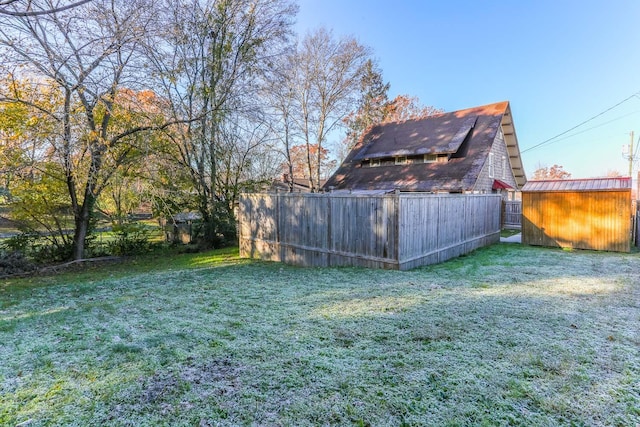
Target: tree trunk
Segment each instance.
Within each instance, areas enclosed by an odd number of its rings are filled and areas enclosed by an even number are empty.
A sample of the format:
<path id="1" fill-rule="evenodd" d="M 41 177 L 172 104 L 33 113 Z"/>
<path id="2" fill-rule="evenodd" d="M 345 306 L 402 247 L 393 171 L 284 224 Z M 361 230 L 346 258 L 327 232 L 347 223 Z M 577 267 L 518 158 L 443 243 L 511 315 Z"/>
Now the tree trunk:
<path id="1" fill-rule="evenodd" d="M 311 155 L 310 146 L 309 142 L 307 140 L 306 146 L 307 162 L 307 166 L 309 177 L 308 176 L 309 182 L 309 189 L 311 193 L 315 192 L 314 188 L 313 173 L 312 159 Z"/>
<path id="2" fill-rule="evenodd" d="M 93 199 L 93 195 L 85 195 L 85 199 L 77 216 L 76 214 L 73 247 L 73 260 L 79 260 L 84 258 L 85 254 L 85 243 L 89 232 Z"/>
<path id="3" fill-rule="evenodd" d="M 98 144 L 93 143 L 94 147 L 89 168 L 89 174 L 85 185 L 83 202 L 79 209 L 74 210 L 75 230 L 73 244 L 73 260 L 83 259 L 85 255 L 85 242 L 90 230 L 90 224 L 96 199 L 99 196 L 96 194 L 97 186 L 98 176 L 102 168 L 102 158 L 103 152 L 106 148 L 105 145 L 96 147 Z"/>

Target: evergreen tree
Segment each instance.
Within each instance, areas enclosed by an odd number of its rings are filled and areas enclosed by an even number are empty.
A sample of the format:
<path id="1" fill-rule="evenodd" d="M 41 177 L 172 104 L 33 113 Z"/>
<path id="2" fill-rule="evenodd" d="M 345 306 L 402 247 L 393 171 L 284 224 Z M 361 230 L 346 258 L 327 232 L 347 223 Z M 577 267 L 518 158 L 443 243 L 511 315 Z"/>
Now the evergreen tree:
<path id="1" fill-rule="evenodd" d="M 360 97 L 357 110 L 349 114 L 344 121 L 347 128 L 347 134 L 345 139 L 347 151 L 353 148 L 363 133 L 371 126 L 383 122 L 387 113 L 389 104 L 388 93 L 390 87 L 390 83 L 384 83 L 381 71 L 377 65 L 370 58 L 365 65 L 364 72 L 360 81 Z"/>

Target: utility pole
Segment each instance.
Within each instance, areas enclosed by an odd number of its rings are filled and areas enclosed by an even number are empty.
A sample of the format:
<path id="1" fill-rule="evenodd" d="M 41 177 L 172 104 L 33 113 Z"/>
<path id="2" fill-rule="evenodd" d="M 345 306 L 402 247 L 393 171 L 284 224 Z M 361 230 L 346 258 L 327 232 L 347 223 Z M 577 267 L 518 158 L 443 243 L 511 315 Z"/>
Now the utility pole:
<path id="1" fill-rule="evenodd" d="M 630 151 L 629 152 L 629 175 L 631 178 L 633 173 L 634 153 L 634 133 L 635 132 L 631 131 Z"/>
<path id="2" fill-rule="evenodd" d="M 629 161 L 629 176 L 632 177 L 633 175 L 633 167 L 635 158 L 634 157 L 634 131 L 631 131 L 630 136 L 631 138 L 628 152 L 628 154 L 624 148 L 623 149 L 623 158 L 628 159 Z"/>

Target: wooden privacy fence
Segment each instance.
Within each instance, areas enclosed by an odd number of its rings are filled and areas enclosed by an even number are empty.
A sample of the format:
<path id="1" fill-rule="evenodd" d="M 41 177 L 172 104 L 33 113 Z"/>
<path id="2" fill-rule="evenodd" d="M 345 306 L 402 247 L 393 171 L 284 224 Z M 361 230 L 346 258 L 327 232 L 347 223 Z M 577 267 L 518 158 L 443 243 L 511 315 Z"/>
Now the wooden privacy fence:
<path id="1" fill-rule="evenodd" d="M 522 201 L 502 201 L 502 227 L 509 229 L 520 229 L 522 224 Z"/>
<path id="2" fill-rule="evenodd" d="M 635 233 L 633 237 L 633 240 L 636 247 L 640 248 L 640 200 L 636 200 L 635 203 L 635 209 L 632 210 L 635 212 L 634 219 L 634 225 L 633 230 L 635 230 Z"/>
<path id="3" fill-rule="evenodd" d="M 240 197 L 238 214 L 240 253 L 242 257 L 257 258 L 304 266 L 359 266 L 405 270 L 446 260 L 499 241 L 501 200 L 500 195 L 442 195 L 407 193 L 380 195 L 286 194 L 245 194 Z"/>

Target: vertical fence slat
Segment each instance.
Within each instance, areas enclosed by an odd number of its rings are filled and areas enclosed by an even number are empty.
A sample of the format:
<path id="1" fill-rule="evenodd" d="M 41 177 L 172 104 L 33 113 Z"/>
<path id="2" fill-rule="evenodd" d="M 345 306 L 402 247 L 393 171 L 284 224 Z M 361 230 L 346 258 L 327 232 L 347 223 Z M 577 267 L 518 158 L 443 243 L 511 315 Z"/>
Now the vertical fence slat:
<path id="1" fill-rule="evenodd" d="M 351 265 L 397 269 L 406 269 L 442 261 L 499 240 L 501 200 L 498 195 L 432 195 L 401 194 L 370 196 L 354 195 L 280 194 L 260 194 L 242 195 L 239 210 L 241 256 L 281 261 L 292 264 L 306 266 Z"/>
<path id="2" fill-rule="evenodd" d="M 547 191 L 523 192 L 523 213 L 522 242 L 529 245 L 624 252 L 630 252 L 631 222 L 631 191 L 626 189 L 606 191 Z"/>

